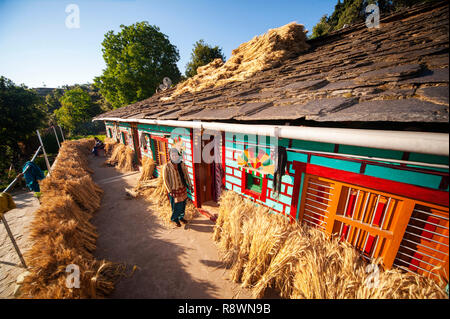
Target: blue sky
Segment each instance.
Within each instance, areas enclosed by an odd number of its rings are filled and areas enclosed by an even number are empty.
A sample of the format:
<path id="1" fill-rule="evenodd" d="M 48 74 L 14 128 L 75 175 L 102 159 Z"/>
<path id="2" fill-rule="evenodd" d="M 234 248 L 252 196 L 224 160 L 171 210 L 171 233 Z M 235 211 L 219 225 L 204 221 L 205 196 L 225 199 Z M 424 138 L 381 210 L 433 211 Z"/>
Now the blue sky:
<path id="1" fill-rule="evenodd" d="M 238 1 L 174 0 L 145 1 L 133 0 L 94 0 L 86 1 L 76 0 L 64 1 L 50 0 L 44 1 L 0 0 L 0 74 L 12 80 L 17 84 L 24 84 L 30 87 L 54 87 L 70 84 L 92 82 L 94 77 L 100 75 L 105 65 L 102 57 L 101 46 L 105 33 L 110 30 L 119 31 L 121 24 L 129 25 L 139 21 L 146 21 L 161 28 L 160 29 L 178 49 L 180 54 L 179 69 L 183 74 L 194 42 L 203 38 L 207 43 L 221 46 L 227 58 L 231 56 L 231 51 L 243 43 L 271 28 L 279 27 L 293 21 L 303 24 L 310 31 L 323 15 L 332 13 L 337 0 L 258 1 L 242 0 Z M 77 4 L 80 11 L 80 29 L 70 29 L 66 27 L 65 22 L 68 15 L 65 11 L 67 4 Z"/>

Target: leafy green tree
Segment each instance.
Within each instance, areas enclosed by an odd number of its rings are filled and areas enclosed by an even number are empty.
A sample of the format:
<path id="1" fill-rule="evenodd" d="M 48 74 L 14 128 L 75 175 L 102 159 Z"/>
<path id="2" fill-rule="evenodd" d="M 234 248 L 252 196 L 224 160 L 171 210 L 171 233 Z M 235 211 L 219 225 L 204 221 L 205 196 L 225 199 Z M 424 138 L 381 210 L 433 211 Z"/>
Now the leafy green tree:
<path id="1" fill-rule="evenodd" d="M 101 112 L 101 110 L 97 104 L 93 102 L 91 95 L 80 87 L 76 87 L 76 88 L 66 91 L 60 100 L 61 107 L 54 112 L 58 123 L 59 124 L 73 134 L 79 126 L 91 120 L 91 118 Z"/>
<path id="2" fill-rule="evenodd" d="M 54 88 L 51 93 L 47 94 L 45 97 L 45 104 L 49 113 L 53 113 L 55 110 L 60 108 L 61 106 L 60 99 L 63 95 L 64 94 L 64 90 L 59 88 Z"/>
<path id="3" fill-rule="evenodd" d="M 324 15 L 319 22 L 313 28 L 312 34 L 312 38 L 314 38 L 322 36 L 328 34 L 330 29 L 331 29 L 331 25 L 328 22 L 328 20 L 327 15 Z"/>
<path id="4" fill-rule="evenodd" d="M 201 39 L 195 43 L 191 55 L 191 60 L 186 66 L 185 76 L 188 78 L 193 76 L 197 74 L 197 68 L 205 65 L 213 61 L 214 59 L 219 58 L 225 61 L 225 57 L 222 51 L 222 49 L 217 46 L 213 47 L 207 44 Z"/>
<path id="5" fill-rule="evenodd" d="M 169 77 L 173 83 L 177 83 L 181 75 L 176 64 L 179 59 L 179 54 L 177 48 L 171 44 L 167 36 L 156 26 L 149 25 L 148 22 L 140 22 L 129 26 L 120 25 L 121 31 L 116 34 L 112 31 L 107 32 L 102 43 L 102 51 L 106 66 L 102 75 L 94 79 L 95 84 L 99 89 L 100 94 L 115 108 L 142 100 L 153 95 L 164 77 Z"/>
<path id="6" fill-rule="evenodd" d="M 338 30 L 344 27 L 344 25 L 349 25 L 362 22 L 365 20 L 366 16 L 365 8 L 370 4 L 377 4 L 381 15 L 386 15 L 401 9 L 407 7 L 420 3 L 438 1 L 436 0 L 343 0 L 343 2 L 338 0 L 333 13 L 329 17 L 325 16 L 313 27 L 313 32 L 311 37 L 313 38 L 325 35 L 333 31 Z"/>
<path id="7" fill-rule="evenodd" d="M 0 75 L 0 170 L 0 176 L 5 167 L 9 167 L 12 162 L 17 166 L 22 152 L 20 144 L 29 139 L 35 132 L 39 128 L 46 122 L 46 114 L 43 105 L 43 99 L 34 91 L 29 89 L 23 85 L 19 86 L 15 85 L 12 81 Z"/>

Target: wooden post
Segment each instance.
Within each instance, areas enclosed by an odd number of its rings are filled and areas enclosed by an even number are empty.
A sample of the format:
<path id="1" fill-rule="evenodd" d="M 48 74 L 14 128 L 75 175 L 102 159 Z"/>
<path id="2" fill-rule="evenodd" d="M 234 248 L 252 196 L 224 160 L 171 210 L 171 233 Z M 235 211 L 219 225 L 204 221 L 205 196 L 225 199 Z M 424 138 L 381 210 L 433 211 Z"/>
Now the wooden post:
<path id="1" fill-rule="evenodd" d="M 60 125 L 57 126 L 59 127 L 61 134 L 63 142 L 64 140 L 65 142 L 65 139 L 63 131 Z"/>
<path id="2" fill-rule="evenodd" d="M 333 194 L 330 198 L 330 205 L 328 208 L 327 222 L 326 233 L 331 236 L 333 233 L 337 212 L 339 206 L 342 188 L 342 184 L 338 183 L 336 183 L 332 186 L 334 186 Z"/>
<path id="3" fill-rule="evenodd" d="M 48 171 L 48 175 L 50 175 L 50 169 L 51 169 L 46 152 L 40 135 L 39 130 L 36 130 L 38 138 L 42 148 L 46 164 Z"/>
<path id="4" fill-rule="evenodd" d="M 59 149 L 60 147 L 60 145 L 59 138 L 58 138 L 56 130 L 54 126 L 52 126 L 53 130 L 54 131 L 58 146 Z"/>
<path id="5" fill-rule="evenodd" d="M 392 223 L 393 227 L 392 231 L 393 233 L 393 238 L 389 243 L 387 247 L 385 255 L 383 257 L 383 262 L 385 269 L 389 269 L 392 267 L 405 232 L 409 222 L 411 216 L 415 206 L 415 202 L 412 200 L 406 200 L 401 203 L 402 207 L 398 211 L 393 217 Z"/>
<path id="6" fill-rule="evenodd" d="M 8 191 L 15 183 L 19 178 L 22 175 L 18 175 L 7 187 L 3 192 L 8 192 Z M 37 156 L 42 147 L 43 146 L 39 146 L 39 147 L 35 153 L 32 159 L 31 158 L 31 162 L 33 162 Z M 28 166 L 24 172 L 22 173 L 24 173 L 28 170 L 29 166 Z"/>
<path id="7" fill-rule="evenodd" d="M 16 242 L 11 231 L 7 222 L 3 214 L 1 216 L 1 220 L 13 245 L 15 249 L 24 268 L 27 268 L 27 266 L 24 259 Z"/>

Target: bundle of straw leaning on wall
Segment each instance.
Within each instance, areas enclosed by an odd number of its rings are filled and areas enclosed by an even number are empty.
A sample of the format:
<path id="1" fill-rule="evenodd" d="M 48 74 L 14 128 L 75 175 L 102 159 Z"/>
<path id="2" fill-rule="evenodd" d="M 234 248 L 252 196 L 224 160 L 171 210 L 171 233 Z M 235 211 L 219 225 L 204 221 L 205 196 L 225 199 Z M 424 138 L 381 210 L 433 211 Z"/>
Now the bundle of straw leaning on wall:
<path id="1" fill-rule="evenodd" d="M 63 142 L 50 176 L 45 178 L 41 183 L 41 207 L 35 212 L 35 217 L 30 226 L 30 236 L 34 244 L 25 255 L 30 274 L 24 281 L 20 290 L 20 298 L 91 298 L 104 297 L 112 291 L 115 282 L 124 270 L 124 266 L 110 262 L 96 260 L 93 255 L 96 245 L 97 236 L 95 227 L 90 223 L 93 212 L 99 208 L 103 191 L 94 183 L 89 175 L 92 171 L 88 167 L 87 156 L 95 141 L 83 138 L 83 140 Z M 80 288 L 67 288 L 66 283 L 67 276 L 66 267 L 72 264 L 77 265 L 80 270 Z"/>
<path id="2" fill-rule="evenodd" d="M 142 163 L 142 171 L 141 175 L 139 179 L 139 182 L 144 182 L 153 179 L 153 176 L 156 165 L 153 159 L 146 156 L 143 156 Z"/>
<path id="3" fill-rule="evenodd" d="M 104 148 L 106 155 L 111 155 L 112 152 L 114 148 L 118 145 L 117 141 L 112 138 L 106 137 L 104 141 L 105 148 Z"/>
<path id="4" fill-rule="evenodd" d="M 127 172 L 135 170 L 134 160 L 135 154 L 133 150 L 125 145 L 120 143 L 116 143 L 111 146 L 108 146 L 108 150 L 107 155 L 111 151 L 111 156 L 105 162 L 105 164 L 114 166 L 122 172 Z"/>
<path id="5" fill-rule="evenodd" d="M 448 298 L 444 288 L 445 283 L 438 284 L 431 279 L 415 274 L 403 272 L 399 269 L 383 270 L 380 265 L 378 278 L 354 248 L 336 238 L 329 238 L 326 234 L 315 228 L 294 223 L 290 224 L 284 216 L 272 214 L 266 208 L 258 207 L 233 191 L 227 191 L 221 196 L 219 216 L 216 222 L 213 237 L 222 253 L 224 262 L 231 268 L 231 279 L 237 282 L 241 282 L 243 287 L 251 288 L 255 298 L 262 298 L 268 287 L 272 288 L 283 298 L 317 298 L 330 299 L 359 298 L 363 299 L 372 298 L 397 298 L 401 299 L 418 298 Z M 373 264 L 380 264 L 379 260 Z"/>

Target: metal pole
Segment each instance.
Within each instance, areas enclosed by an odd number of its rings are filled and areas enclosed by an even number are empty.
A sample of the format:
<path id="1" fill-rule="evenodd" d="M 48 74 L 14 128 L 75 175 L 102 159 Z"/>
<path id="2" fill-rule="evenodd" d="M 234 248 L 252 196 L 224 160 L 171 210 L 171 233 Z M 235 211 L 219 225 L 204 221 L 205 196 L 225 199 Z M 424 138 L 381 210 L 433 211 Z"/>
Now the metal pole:
<path id="1" fill-rule="evenodd" d="M 31 162 L 33 162 L 39 153 L 40 149 L 41 151 L 42 146 L 39 146 L 39 147 L 33 156 L 31 160 Z"/>
<path id="2" fill-rule="evenodd" d="M 51 169 L 46 152 L 40 135 L 39 130 L 36 130 L 38 138 L 42 148 L 46 164 L 48 171 L 48 175 L 50 175 L 50 169 Z"/>
<path id="3" fill-rule="evenodd" d="M 21 175 L 19 174 L 7 187 L 3 192 L 5 192 L 6 193 L 15 183 L 19 178 Z M 43 146 L 39 146 L 39 147 L 35 153 L 32 159 L 31 158 L 31 162 L 33 162 L 38 154 L 42 147 Z M 25 169 L 25 171 L 21 173 L 25 173 L 28 170 L 29 166 Z"/>
<path id="4" fill-rule="evenodd" d="M 52 126 L 53 130 L 55 134 L 56 139 L 58 144 L 59 149 L 60 147 L 59 138 L 58 138 L 56 130 L 54 126 Z"/>
<path id="5" fill-rule="evenodd" d="M 61 129 L 60 130 L 63 142 L 64 140 L 65 142 L 65 139 L 63 131 L 60 125 L 57 126 Z"/>
<path id="6" fill-rule="evenodd" d="M 4 216 L 5 215 L 1 215 L 1 220 L 4 225 L 8 235 L 19 257 L 24 268 L 28 268 L 18 246 L 11 231 L 7 222 Z M 6 193 L 15 183 L 21 175 L 19 175 L 13 180 L 3 192 Z M 42 148 L 43 150 L 43 146 L 41 144 L 37 150 L 31 160 L 31 162 L 33 162 L 39 153 Z M 23 173 L 27 171 L 30 166 L 28 166 Z"/>

